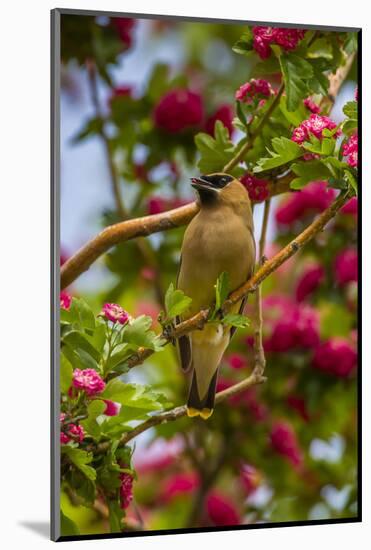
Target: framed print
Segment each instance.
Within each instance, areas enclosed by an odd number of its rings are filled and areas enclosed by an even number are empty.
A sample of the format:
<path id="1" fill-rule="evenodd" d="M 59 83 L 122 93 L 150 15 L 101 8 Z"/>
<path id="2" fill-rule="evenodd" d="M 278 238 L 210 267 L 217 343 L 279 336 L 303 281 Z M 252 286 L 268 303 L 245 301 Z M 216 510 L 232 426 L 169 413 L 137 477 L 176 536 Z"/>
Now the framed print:
<path id="1" fill-rule="evenodd" d="M 361 129 L 357 119 L 361 103 L 361 29 L 290 25 L 277 22 L 230 21 L 57 9 L 52 12 L 52 495 L 52 540 L 120 537 L 360 521 L 360 342 L 358 285 L 361 167 Z"/>

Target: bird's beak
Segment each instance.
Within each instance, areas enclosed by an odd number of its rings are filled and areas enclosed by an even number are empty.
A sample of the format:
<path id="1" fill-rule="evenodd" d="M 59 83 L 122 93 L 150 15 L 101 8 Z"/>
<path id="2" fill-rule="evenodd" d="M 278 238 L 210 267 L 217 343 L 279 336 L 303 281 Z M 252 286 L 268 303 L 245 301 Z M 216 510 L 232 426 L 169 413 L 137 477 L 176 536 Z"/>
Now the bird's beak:
<path id="1" fill-rule="evenodd" d="M 197 177 L 193 177 L 192 179 L 191 177 L 191 184 L 195 189 L 202 190 L 206 190 L 218 193 L 220 190 L 216 188 L 206 180 L 205 180 L 201 177 L 195 178 Z"/>

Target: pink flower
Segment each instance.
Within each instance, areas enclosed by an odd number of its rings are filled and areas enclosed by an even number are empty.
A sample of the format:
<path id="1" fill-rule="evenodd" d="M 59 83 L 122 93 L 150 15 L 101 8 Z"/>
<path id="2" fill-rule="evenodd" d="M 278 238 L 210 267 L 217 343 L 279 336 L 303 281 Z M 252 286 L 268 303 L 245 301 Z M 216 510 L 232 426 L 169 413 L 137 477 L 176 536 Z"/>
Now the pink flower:
<path id="1" fill-rule="evenodd" d="M 206 507 L 209 518 L 214 525 L 220 526 L 237 525 L 241 523 L 241 517 L 233 502 L 229 498 L 222 494 L 215 491 L 213 491 L 207 496 L 206 503 Z"/>
<path id="2" fill-rule="evenodd" d="M 62 445 L 66 445 L 70 440 L 70 438 L 63 432 L 61 432 L 60 435 L 60 442 Z"/>
<path id="3" fill-rule="evenodd" d="M 101 393 L 105 387 L 105 383 L 98 373 L 93 369 L 90 368 L 82 370 L 76 368 L 73 372 L 73 386 L 79 390 L 85 391 L 89 396 Z"/>
<path id="4" fill-rule="evenodd" d="M 153 119 L 156 126 L 160 129 L 170 133 L 176 133 L 201 124 L 204 114 L 202 99 L 200 95 L 187 89 L 177 89 L 169 92 L 160 99 L 153 112 Z"/>
<path id="5" fill-rule="evenodd" d="M 169 502 L 180 495 L 184 495 L 186 494 L 193 493 L 199 485 L 199 479 L 196 473 L 192 473 L 176 474 L 166 481 L 163 489 L 161 498 L 165 502 Z"/>
<path id="6" fill-rule="evenodd" d="M 119 36 L 125 47 L 125 48 L 129 48 L 132 44 L 132 33 L 134 28 L 136 24 L 136 20 L 133 18 L 116 17 L 111 19 L 112 24 L 116 29 Z"/>
<path id="7" fill-rule="evenodd" d="M 255 50 L 262 59 L 265 59 L 269 57 L 271 53 L 270 44 L 276 44 L 282 47 L 286 51 L 295 49 L 297 47 L 298 43 L 304 36 L 306 31 L 300 29 L 282 28 L 278 28 L 259 26 L 254 26 L 252 29 L 254 38 L 253 41 L 253 46 Z"/>
<path id="8" fill-rule="evenodd" d="M 262 476 L 260 472 L 254 467 L 248 464 L 242 464 L 240 472 L 240 478 L 243 486 L 247 494 L 248 495 L 252 494 L 259 486 L 262 480 Z"/>
<path id="9" fill-rule="evenodd" d="M 267 352 L 285 352 L 294 349 L 298 349 L 302 348 L 307 349 L 315 348 L 319 342 L 319 318 L 317 313 L 310 305 L 298 305 L 288 298 L 283 296 L 277 301 L 275 296 L 270 296 L 263 301 L 264 309 L 267 313 L 266 320 L 266 325 L 270 331 L 270 336 L 265 338 L 264 346 Z"/>
<path id="10" fill-rule="evenodd" d="M 308 98 L 304 99 L 303 102 L 305 107 L 314 114 L 318 114 L 320 111 L 320 106 L 313 101 L 309 96 Z"/>
<path id="11" fill-rule="evenodd" d="M 269 197 L 269 191 L 268 187 L 269 183 L 267 180 L 258 178 L 248 172 L 240 178 L 240 181 L 244 186 L 248 192 L 250 200 L 257 202 L 261 202 L 265 200 Z"/>
<path id="12" fill-rule="evenodd" d="M 296 300 L 300 302 L 304 301 L 307 297 L 319 287 L 324 278 L 325 274 L 324 270 L 322 266 L 318 264 L 314 264 L 306 269 L 306 270 L 298 281 L 296 289 Z"/>
<path id="13" fill-rule="evenodd" d="M 158 439 L 147 447 L 137 450 L 134 456 L 135 460 L 135 470 L 142 475 L 149 473 L 157 473 L 168 468 L 179 460 L 184 448 L 184 440 L 179 436 L 177 436 L 168 441 L 162 439 Z"/>
<path id="14" fill-rule="evenodd" d="M 234 128 L 232 124 L 233 116 L 233 111 L 231 105 L 225 104 L 219 107 L 206 121 L 205 126 L 205 132 L 213 136 L 214 134 L 214 129 L 216 121 L 220 120 L 223 124 L 228 130 L 230 136 L 233 134 Z"/>
<path id="15" fill-rule="evenodd" d="M 75 424 L 69 424 L 67 432 L 70 437 L 75 440 L 77 440 L 81 443 L 84 440 L 85 434 L 83 427 Z"/>
<path id="16" fill-rule="evenodd" d="M 353 133 L 350 137 L 346 142 L 343 147 L 343 156 L 348 157 L 347 160 L 348 165 L 352 167 L 357 167 L 358 161 L 358 137 L 357 133 Z"/>
<path id="17" fill-rule="evenodd" d="M 358 214 L 358 201 L 357 197 L 353 197 L 341 208 L 341 212 L 344 214 L 349 214 L 355 216 L 359 215 Z"/>
<path id="18" fill-rule="evenodd" d="M 122 307 L 117 304 L 111 303 L 105 303 L 102 309 L 102 313 L 106 318 L 114 323 L 118 322 L 118 323 L 123 325 L 127 323 L 130 319 L 129 315 Z"/>
<path id="19" fill-rule="evenodd" d="M 353 345 L 343 338 L 337 337 L 328 340 L 317 347 L 312 363 L 313 367 L 322 371 L 340 378 L 347 378 L 353 373 L 357 366 L 357 354 Z"/>
<path id="20" fill-rule="evenodd" d="M 334 267 L 335 275 L 335 279 L 340 286 L 341 286 L 353 281 L 356 282 L 358 281 L 358 254 L 356 248 L 349 248 L 344 250 L 336 256 Z"/>
<path id="21" fill-rule="evenodd" d="M 310 134 L 322 141 L 323 135 L 323 131 L 326 129 L 332 130 L 336 127 L 336 123 L 326 116 L 322 116 L 317 114 L 311 114 L 309 119 L 303 121 L 298 127 L 294 129 L 291 139 L 297 143 L 300 144 L 310 139 Z M 341 134 L 341 130 L 339 129 L 335 132 L 335 137 L 337 137 Z"/>
<path id="22" fill-rule="evenodd" d="M 167 210 L 167 201 L 164 199 L 160 197 L 153 197 L 148 200 L 147 210 L 149 215 L 154 215 L 158 214 Z"/>
<path id="23" fill-rule="evenodd" d="M 302 463 L 303 459 L 301 451 L 294 431 L 291 425 L 288 422 L 280 421 L 273 424 L 270 435 L 271 444 L 274 450 L 292 463 L 296 467 Z"/>
<path id="24" fill-rule="evenodd" d="M 289 226 L 302 217 L 309 214 L 321 212 L 330 206 L 335 196 L 335 190 L 327 187 L 327 183 L 318 181 L 308 184 L 305 188 L 298 192 L 293 193 L 282 201 L 275 214 L 276 222 L 280 225 L 285 226 Z"/>
<path id="25" fill-rule="evenodd" d="M 235 99 L 239 101 L 251 104 L 254 99 L 259 99 L 270 97 L 271 94 L 273 94 L 273 90 L 269 82 L 263 79 L 251 79 L 249 82 L 245 83 L 236 91 L 235 95 Z"/>
<path id="26" fill-rule="evenodd" d="M 119 414 L 121 408 L 121 404 L 119 403 L 114 402 L 110 400 L 103 400 L 106 405 L 106 407 L 103 413 L 104 415 L 109 416 L 115 416 Z"/>
<path id="27" fill-rule="evenodd" d="M 133 498 L 133 478 L 131 474 L 125 473 L 120 473 L 120 479 L 121 483 L 120 490 L 120 494 L 121 508 L 124 509 L 128 508 Z"/>
<path id="28" fill-rule="evenodd" d="M 72 300 L 72 296 L 66 292 L 64 291 L 63 290 L 60 294 L 60 307 L 63 309 L 68 310 L 70 307 Z"/>
<path id="29" fill-rule="evenodd" d="M 227 361 L 231 368 L 238 370 L 246 367 L 247 365 L 245 357 L 243 355 L 236 353 L 235 353 L 228 356 Z"/>

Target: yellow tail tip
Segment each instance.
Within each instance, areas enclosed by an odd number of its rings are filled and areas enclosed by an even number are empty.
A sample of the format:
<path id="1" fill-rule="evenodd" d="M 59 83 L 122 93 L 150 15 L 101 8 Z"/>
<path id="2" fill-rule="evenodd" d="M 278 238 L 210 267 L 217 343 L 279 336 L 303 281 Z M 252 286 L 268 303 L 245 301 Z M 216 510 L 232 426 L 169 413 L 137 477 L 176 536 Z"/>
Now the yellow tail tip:
<path id="1" fill-rule="evenodd" d="M 203 419 L 206 420 L 212 415 L 213 411 L 213 409 L 205 408 L 201 410 L 192 407 L 188 407 L 186 408 L 187 416 L 191 418 L 199 416 Z"/>

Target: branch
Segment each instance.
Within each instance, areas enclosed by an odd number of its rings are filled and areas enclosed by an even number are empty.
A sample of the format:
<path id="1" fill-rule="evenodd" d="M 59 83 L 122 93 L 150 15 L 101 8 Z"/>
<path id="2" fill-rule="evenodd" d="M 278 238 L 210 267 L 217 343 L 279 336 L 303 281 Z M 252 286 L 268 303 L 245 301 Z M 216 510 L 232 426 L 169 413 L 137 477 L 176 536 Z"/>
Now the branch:
<path id="1" fill-rule="evenodd" d="M 259 285 L 256 292 L 256 301 L 255 305 L 256 309 L 255 330 L 254 339 L 255 365 L 255 369 L 262 375 L 265 369 L 266 363 L 262 337 L 263 327 L 262 300 L 262 296 L 261 285 Z M 259 245 L 259 265 L 264 265 L 265 261 L 264 253 L 265 247 L 271 200 L 269 199 L 265 201 L 261 235 Z"/>
<path id="2" fill-rule="evenodd" d="M 129 240 L 182 226 L 188 224 L 197 213 L 199 208 L 196 202 L 193 202 L 184 206 L 158 214 L 135 219 L 128 220 L 109 226 L 102 230 L 99 234 L 86 244 L 65 262 L 61 268 L 61 290 L 67 287 L 92 265 L 97 259 L 115 245 Z M 290 182 L 297 176 L 290 174 L 270 181 L 269 190 L 270 196 L 281 194 L 290 190 Z"/>

